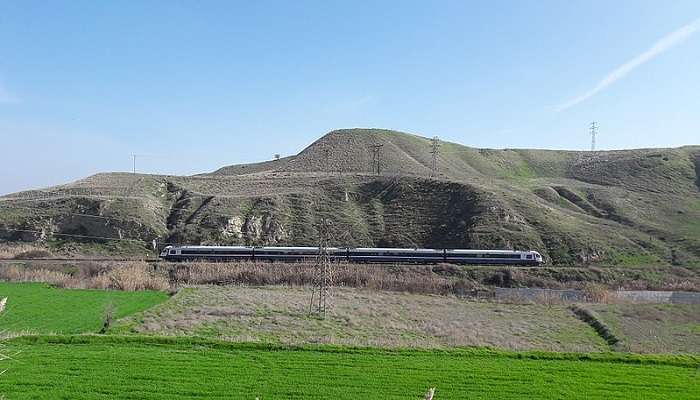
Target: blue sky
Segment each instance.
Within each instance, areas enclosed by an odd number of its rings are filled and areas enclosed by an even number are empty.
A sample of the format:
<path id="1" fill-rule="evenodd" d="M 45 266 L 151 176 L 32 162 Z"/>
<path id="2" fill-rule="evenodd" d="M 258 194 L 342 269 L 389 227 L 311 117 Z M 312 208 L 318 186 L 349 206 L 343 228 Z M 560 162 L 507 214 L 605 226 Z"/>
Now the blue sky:
<path id="1" fill-rule="evenodd" d="M 141 172 L 183 174 L 206 172 L 224 165 L 270 159 L 274 153 L 294 154 L 331 129 L 354 127 L 379 127 L 406 131 L 477 147 L 514 148 L 588 149 L 588 124 L 594 119 L 600 124 L 599 149 L 678 146 L 700 142 L 700 1 L 686 1 L 410 1 L 354 2 L 318 1 L 192 2 L 178 1 L 0 1 L 0 141 L 2 145 L 0 193 L 63 183 L 100 171 L 130 171 L 132 153 L 140 154 L 138 168 Z"/>

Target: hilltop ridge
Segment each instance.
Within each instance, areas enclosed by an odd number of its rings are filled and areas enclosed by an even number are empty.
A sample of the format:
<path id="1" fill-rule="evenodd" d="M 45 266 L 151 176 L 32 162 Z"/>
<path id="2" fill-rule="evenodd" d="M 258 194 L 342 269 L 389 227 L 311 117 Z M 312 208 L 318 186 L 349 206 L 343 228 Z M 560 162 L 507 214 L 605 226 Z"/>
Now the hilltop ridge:
<path id="1" fill-rule="evenodd" d="M 479 149 L 441 141 L 436 177 L 431 178 L 431 139 L 383 129 L 346 129 L 329 132 L 296 155 L 259 163 L 227 166 L 210 173 L 187 177 L 135 174 L 98 174 L 67 185 L 0 197 L 0 239 L 12 241 L 85 242 L 81 237 L 121 238 L 138 247 L 149 242 L 293 245 L 315 244 L 316 223 L 322 214 L 333 220 L 337 245 L 365 246 L 493 248 L 539 249 L 550 262 L 565 264 L 627 264 L 631 263 L 696 264 L 700 261 L 700 147 L 599 151 L 594 152 L 518 149 Z M 372 147 L 375 143 L 382 145 L 379 153 L 380 173 L 373 172 Z"/>
<path id="2" fill-rule="evenodd" d="M 554 177 L 587 181 L 593 183 L 616 184 L 628 178 L 627 174 L 638 175 L 640 169 L 648 168 L 652 172 L 666 173 L 670 172 L 695 176 L 695 172 L 666 170 L 669 163 L 677 162 L 686 163 L 695 156 L 695 166 L 700 155 L 700 146 L 687 146 L 676 148 L 588 151 L 521 149 L 481 149 L 450 142 L 440 141 L 438 161 L 438 176 L 444 179 L 459 180 L 474 177 L 509 178 L 515 177 L 532 178 Z M 297 154 L 277 160 L 248 164 L 226 166 L 204 176 L 242 175 L 251 173 L 274 172 L 278 173 L 289 172 L 303 173 L 328 172 L 354 174 L 373 173 L 372 146 L 376 144 L 382 146 L 379 152 L 380 172 L 385 175 L 418 176 L 428 177 L 431 173 L 431 139 L 407 133 L 381 129 L 356 129 L 332 130 Z M 601 172 L 600 168 L 612 170 Z M 692 159 L 688 166 L 692 167 Z"/>

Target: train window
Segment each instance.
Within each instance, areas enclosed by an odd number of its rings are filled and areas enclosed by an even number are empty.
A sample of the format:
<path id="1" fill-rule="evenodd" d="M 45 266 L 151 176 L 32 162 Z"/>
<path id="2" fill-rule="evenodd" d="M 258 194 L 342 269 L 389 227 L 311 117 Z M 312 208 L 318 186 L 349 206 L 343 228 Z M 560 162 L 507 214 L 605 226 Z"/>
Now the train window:
<path id="1" fill-rule="evenodd" d="M 487 258 L 492 258 L 509 259 L 513 258 L 514 259 L 519 259 L 520 257 L 519 255 L 515 254 L 500 254 L 492 253 L 490 254 L 485 254 L 484 257 Z"/>
<path id="2" fill-rule="evenodd" d="M 527 255 L 526 256 L 527 259 L 531 259 L 534 257 L 530 254 L 529 254 Z"/>
<path id="3" fill-rule="evenodd" d="M 170 250 L 169 253 L 170 255 L 174 255 L 176 254 L 176 250 Z"/>

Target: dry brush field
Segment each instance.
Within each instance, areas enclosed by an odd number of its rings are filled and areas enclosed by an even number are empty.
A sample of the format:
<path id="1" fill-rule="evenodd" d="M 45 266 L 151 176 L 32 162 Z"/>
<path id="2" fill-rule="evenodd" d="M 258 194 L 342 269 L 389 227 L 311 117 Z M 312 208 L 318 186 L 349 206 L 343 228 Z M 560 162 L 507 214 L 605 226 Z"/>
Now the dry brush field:
<path id="1" fill-rule="evenodd" d="M 450 294 L 461 296 L 491 290 L 495 287 L 524 287 L 557 289 L 568 288 L 590 290 L 665 290 L 700 291 L 700 271 L 681 267 L 625 267 L 621 268 L 521 267 L 510 268 L 483 266 L 458 266 L 446 264 L 430 265 L 382 265 L 341 263 L 333 266 L 335 286 L 434 294 Z M 65 262 L 36 260 L 0 261 L 0 280 L 13 281 L 46 282 L 60 287 L 135 290 L 148 289 L 163 290 L 170 286 L 174 291 L 179 285 L 213 284 L 218 285 L 251 285 L 255 286 L 274 285 L 302 286 L 312 284 L 313 262 L 289 263 L 261 263 L 245 262 L 223 263 L 156 263 L 140 261 L 99 261 Z"/>
<path id="2" fill-rule="evenodd" d="M 518 350 L 577 351 L 611 351 L 606 342 L 588 325 L 576 317 L 567 305 L 553 304 L 505 304 L 470 300 L 454 297 L 344 288 L 334 289 L 331 301 L 332 309 L 325 321 L 309 316 L 310 289 L 284 287 L 201 286 L 184 288 L 168 302 L 120 321 L 114 332 L 152 335 L 199 336 L 235 341 L 293 344 L 323 343 L 362 346 L 440 348 L 460 346 L 485 346 Z M 633 334 L 626 334 L 614 324 L 610 328 L 625 338 L 624 343 L 633 352 L 662 353 L 700 353 L 700 318 L 696 306 L 668 305 L 656 313 L 658 320 L 648 322 L 641 331 L 656 338 L 656 345 L 648 347 Z M 616 312 L 622 305 L 595 305 L 597 311 Z M 641 315 L 650 305 L 626 305 L 626 310 L 637 310 Z M 683 314 L 683 322 L 668 328 L 667 319 L 677 318 Z"/>

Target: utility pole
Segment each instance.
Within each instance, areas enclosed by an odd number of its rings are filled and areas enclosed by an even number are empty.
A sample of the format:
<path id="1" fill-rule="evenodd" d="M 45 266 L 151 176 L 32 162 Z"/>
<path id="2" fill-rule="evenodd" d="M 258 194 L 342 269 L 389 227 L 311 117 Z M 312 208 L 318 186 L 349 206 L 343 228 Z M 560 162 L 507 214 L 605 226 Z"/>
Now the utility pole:
<path id="1" fill-rule="evenodd" d="M 438 159 L 440 143 L 439 137 L 435 136 L 431 141 L 431 150 L 430 152 L 432 156 L 431 163 L 431 167 L 430 178 L 434 178 L 438 176 Z"/>
<path id="2" fill-rule="evenodd" d="M 595 151 L 596 145 L 596 137 L 599 126 L 595 121 L 593 121 L 590 126 L 591 142 L 591 151 Z"/>
<path id="3" fill-rule="evenodd" d="M 137 155 L 136 154 L 132 154 L 133 162 L 133 174 L 136 175 L 136 159 Z"/>
<path id="4" fill-rule="evenodd" d="M 326 313 L 330 308 L 330 291 L 333 285 L 332 272 L 332 268 L 328 249 L 330 238 L 329 228 L 331 222 L 322 217 L 318 229 L 318 253 L 316 257 L 312 281 L 313 286 L 309 311 L 310 315 L 316 314 L 320 319 L 325 319 Z"/>
<path id="5" fill-rule="evenodd" d="M 381 168 L 381 149 L 384 145 L 379 143 L 375 143 L 371 145 L 372 153 L 372 173 L 380 176 Z"/>

